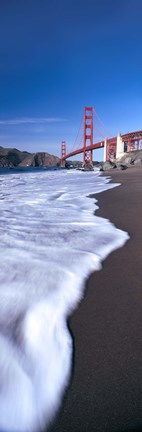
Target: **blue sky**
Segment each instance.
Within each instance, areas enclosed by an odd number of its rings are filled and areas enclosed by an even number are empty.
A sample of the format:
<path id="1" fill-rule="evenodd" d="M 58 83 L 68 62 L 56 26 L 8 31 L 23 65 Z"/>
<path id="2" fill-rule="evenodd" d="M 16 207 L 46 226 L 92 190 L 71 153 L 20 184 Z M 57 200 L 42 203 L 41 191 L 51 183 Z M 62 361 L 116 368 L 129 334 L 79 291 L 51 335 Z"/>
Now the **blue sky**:
<path id="1" fill-rule="evenodd" d="M 141 22 L 142 12 L 142 0 L 136 0 L 5 0 L 1 0 L 0 5 L 0 116 L 0 145 L 5 146 L 15 147 L 33 152 L 38 151 L 46 151 L 53 154 L 60 155 L 60 144 L 63 139 L 67 141 L 68 150 L 72 149 L 83 113 L 84 105 L 93 106 L 111 135 L 116 135 L 118 131 L 125 132 L 142 129 L 142 26 Z M 96 123 L 100 130 L 101 126 L 96 118 Z M 102 128 L 101 133 L 106 135 L 105 129 Z"/>

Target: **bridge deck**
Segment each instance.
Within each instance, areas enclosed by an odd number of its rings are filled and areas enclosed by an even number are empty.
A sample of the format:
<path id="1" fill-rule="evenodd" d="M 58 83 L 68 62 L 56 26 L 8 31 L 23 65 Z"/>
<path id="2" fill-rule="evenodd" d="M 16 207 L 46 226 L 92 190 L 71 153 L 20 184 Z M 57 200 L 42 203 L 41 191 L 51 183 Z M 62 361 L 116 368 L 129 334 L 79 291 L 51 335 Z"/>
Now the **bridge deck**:
<path id="1" fill-rule="evenodd" d="M 87 146 L 85 149 L 86 153 L 88 151 L 97 149 L 105 147 L 104 146 L 104 141 L 101 141 L 101 142 L 94 144 L 90 146 Z M 81 153 L 84 153 L 84 147 L 81 148 L 76 150 L 75 150 L 67 154 L 62 158 L 63 160 L 73 156 L 77 155 Z"/>

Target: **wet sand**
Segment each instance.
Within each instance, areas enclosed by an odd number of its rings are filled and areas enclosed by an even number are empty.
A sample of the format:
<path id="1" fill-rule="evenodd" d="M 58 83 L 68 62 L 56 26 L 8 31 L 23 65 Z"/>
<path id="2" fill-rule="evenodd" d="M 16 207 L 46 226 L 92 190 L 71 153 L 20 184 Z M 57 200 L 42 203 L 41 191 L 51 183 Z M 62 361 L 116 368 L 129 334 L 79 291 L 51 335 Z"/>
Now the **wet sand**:
<path id="1" fill-rule="evenodd" d="M 101 271 L 93 273 L 87 282 L 87 289 L 85 298 L 70 320 L 71 331 L 75 337 L 74 342 L 75 353 L 73 377 L 65 397 L 63 406 L 54 424 L 51 428 L 51 432 L 89 432 L 94 431 L 99 432 L 142 431 L 142 168 L 130 168 L 124 171 L 113 170 L 104 174 L 112 176 L 112 182 L 120 182 L 121 186 L 97 195 L 99 209 L 96 214 L 109 219 L 119 228 L 129 233 L 130 239 L 123 248 L 116 250 L 105 260 Z"/>

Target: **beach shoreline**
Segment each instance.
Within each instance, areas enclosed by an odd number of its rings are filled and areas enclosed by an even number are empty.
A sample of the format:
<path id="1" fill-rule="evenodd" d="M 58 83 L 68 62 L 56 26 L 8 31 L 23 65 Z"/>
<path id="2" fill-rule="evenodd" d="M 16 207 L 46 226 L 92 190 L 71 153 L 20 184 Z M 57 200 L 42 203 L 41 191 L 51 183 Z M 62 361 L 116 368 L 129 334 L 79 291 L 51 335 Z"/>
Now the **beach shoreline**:
<path id="1" fill-rule="evenodd" d="M 52 432 L 86 432 L 95 431 L 106 432 L 142 430 L 142 342 L 141 338 L 142 320 L 142 288 L 141 284 L 142 276 L 141 256 L 142 240 L 141 222 L 142 218 L 142 168 L 135 167 L 124 171 L 112 170 L 102 175 L 111 177 L 111 182 L 121 183 L 121 186 L 95 195 L 99 208 L 95 215 L 109 219 L 116 227 L 128 232 L 130 239 L 124 246 L 111 253 L 102 264 L 102 270 L 91 275 L 86 283 L 85 298 L 69 320 L 69 325 L 74 338 L 75 359 L 72 379 L 65 396 L 63 406 L 54 424 L 51 428 Z"/>

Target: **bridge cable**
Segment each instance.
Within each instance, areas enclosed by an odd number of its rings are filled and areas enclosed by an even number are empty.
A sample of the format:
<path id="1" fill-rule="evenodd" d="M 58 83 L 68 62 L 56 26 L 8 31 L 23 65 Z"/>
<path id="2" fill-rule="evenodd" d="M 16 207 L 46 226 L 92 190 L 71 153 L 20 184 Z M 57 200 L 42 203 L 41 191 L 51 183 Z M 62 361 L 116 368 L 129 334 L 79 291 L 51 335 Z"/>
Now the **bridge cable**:
<path id="1" fill-rule="evenodd" d="M 94 115 L 95 114 L 98 120 L 103 127 L 105 134 L 106 137 L 106 133 L 107 131 L 107 136 L 112 136 L 112 134 L 106 127 L 97 113 L 95 109 L 94 111 Z"/>
<path id="2" fill-rule="evenodd" d="M 80 149 L 81 147 L 81 142 L 82 144 L 83 142 L 83 137 L 84 135 L 83 132 L 77 147 L 76 150 Z M 83 148 L 83 143 L 82 145 Z"/>
<path id="3" fill-rule="evenodd" d="M 105 139 L 103 138 L 105 138 L 105 134 L 104 136 L 103 134 L 97 127 L 94 121 L 93 120 L 94 133 L 96 130 L 99 134 L 98 133 L 98 138 L 96 138 L 97 140 L 101 138 Z"/>
<path id="4" fill-rule="evenodd" d="M 82 116 L 79 128 L 77 132 L 77 134 L 72 148 L 71 153 L 73 151 L 76 145 L 76 143 L 77 141 L 82 128 L 83 118 L 83 116 Z"/>

